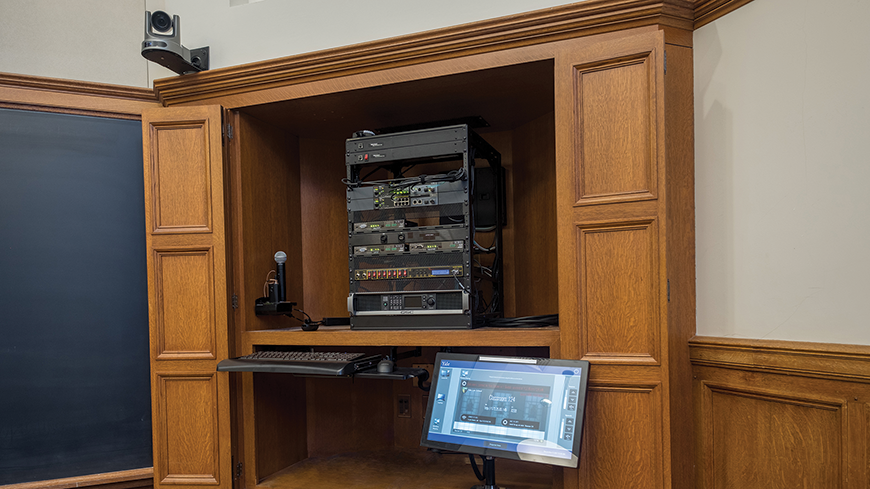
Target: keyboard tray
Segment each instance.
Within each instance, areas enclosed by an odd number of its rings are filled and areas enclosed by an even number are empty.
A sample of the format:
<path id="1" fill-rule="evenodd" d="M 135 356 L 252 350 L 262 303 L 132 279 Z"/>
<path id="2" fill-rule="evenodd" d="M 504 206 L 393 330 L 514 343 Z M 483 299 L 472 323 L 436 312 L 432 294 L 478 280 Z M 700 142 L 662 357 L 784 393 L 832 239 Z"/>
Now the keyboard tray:
<path id="1" fill-rule="evenodd" d="M 339 376 L 351 375 L 375 367 L 382 358 L 382 355 L 373 355 L 350 361 L 297 361 L 262 359 L 252 359 L 238 358 L 222 360 L 217 367 L 217 371 L 236 372 L 253 372 L 286 373 L 310 375 Z"/>

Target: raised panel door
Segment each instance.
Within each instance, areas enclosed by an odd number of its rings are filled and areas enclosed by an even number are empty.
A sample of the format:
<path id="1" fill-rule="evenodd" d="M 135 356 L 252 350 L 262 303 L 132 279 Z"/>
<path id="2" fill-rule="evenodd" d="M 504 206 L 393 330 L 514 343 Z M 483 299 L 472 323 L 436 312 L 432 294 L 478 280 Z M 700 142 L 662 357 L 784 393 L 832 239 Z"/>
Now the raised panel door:
<path id="1" fill-rule="evenodd" d="M 228 374 L 216 372 L 216 363 L 228 356 L 229 301 L 227 282 L 227 240 L 223 145 L 221 128 L 222 110 L 218 105 L 189 108 L 155 109 L 142 113 L 148 262 L 149 322 L 151 349 L 154 488 L 215 488 L 228 489 L 232 487 L 231 460 L 230 400 Z"/>
<path id="2" fill-rule="evenodd" d="M 625 488 L 648 489 L 660 487 L 662 474 L 661 411 L 661 388 L 657 385 L 600 385 L 590 384 L 588 394 L 580 470 L 580 488 L 619 489 Z"/>
<path id="3" fill-rule="evenodd" d="M 581 316 L 581 355 L 583 359 L 604 359 L 629 363 L 659 364 L 658 281 L 657 227 L 654 220 L 639 222 L 596 224 L 578 228 L 578 258 L 580 278 L 579 297 Z"/>

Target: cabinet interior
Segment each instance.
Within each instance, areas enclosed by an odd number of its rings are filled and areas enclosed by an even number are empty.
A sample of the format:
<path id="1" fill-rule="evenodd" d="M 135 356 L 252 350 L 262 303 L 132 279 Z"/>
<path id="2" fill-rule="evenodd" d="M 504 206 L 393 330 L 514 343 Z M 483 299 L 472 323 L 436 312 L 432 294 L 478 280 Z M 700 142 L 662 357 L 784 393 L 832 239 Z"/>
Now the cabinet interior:
<path id="1" fill-rule="evenodd" d="M 244 341 L 246 333 L 287 330 L 286 345 L 306 346 L 306 334 L 297 330 L 301 323 L 285 316 L 255 316 L 253 302 L 264 294 L 264 283 L 274 266 L 273 255 L 278 249 L 287 252 L 287 299 L 314 319 L 347 316 L 348 276 L 347 220 L 344 153 L 345 141 L 353 132 L 478 117 L 489 124 L 474 130 L 500 152 L 506 173 L 507 224 L 503 227 L 504 311 L 507 318 L 558 313 L 556 236 L 554 84 L 552 59 L 442 76 L 409 80 L 241 108 L 231 112 L 236 140 L 230 155 L 231 213 L 234 224 L 232 255 L 239 306 L 235 316 L 239 355 L 251 353 L 244 348 L 259 348 L 255 340 Z M 352 452 L 391 449 L 425 452 L 419 445 L 427 394 L 409 381 L 307 378 L 281 374 L 253 374 L 253 413 L 245 415 L 246 436 L 254 436 L 257 481 L 273 479 L 295 463 Z M 475 341 L 473 331 L 456 331 L 456 343 L 440 345 L 458 351 L 527 356 L 550 356 L 549 347 L 527 346 L 492 348 Z M 373 346 L 351 335 L 347 344 L 317 348 L 387 354 L 389 345 Z M 439 347 L 425 347 L 421 357 L 402 360 L 400 366 L 432 364 Z M 401 398 L 410 402 L 410 416 L 398 416 L 397 402 Z M 545 482 L 549 488 L 551 468 L 544 466 Z"/>
<path id="2" fill-rule="evenodd" d="M 262 295 L 268 272 L 274 269 L 273 254 L 280 249 L 287 253 L 287 298 L 313 318 L 347 316 L 348 275 L 347 262 L 347 229 L 344 142 L 353 132 L 481 116 L 490 126 L 474 129 L 501 153 L 506 173 L 507 224 L 503 228 L 505 315 L 511 317 L 556 313 L 558 308 L 556 291 L 555 146 L 553 111 L 553 62 L 549 60 L 320 95 L 238 109 L 238 144 L 235 187 L 239 190 L 232 208 L 243 214 L 235 255 L 242 271 L 240 302 L 243 313 L 241 332 L 300 326 L 290 318 L 254 316 L 253 301 Z"/>

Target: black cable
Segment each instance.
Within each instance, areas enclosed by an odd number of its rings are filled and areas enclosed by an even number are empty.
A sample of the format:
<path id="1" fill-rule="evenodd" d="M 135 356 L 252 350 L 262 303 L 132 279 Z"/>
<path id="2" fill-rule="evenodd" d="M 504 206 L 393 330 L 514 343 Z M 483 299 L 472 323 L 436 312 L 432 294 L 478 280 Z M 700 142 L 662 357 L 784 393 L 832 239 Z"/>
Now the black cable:
<path id="1" fill-rule="evenodd" d="M 307 319 L 300 319 L 291 313 L 287 315 L 303 324 L 301 328 L 305 331 L 313 331 L 318 330 L 319 326 L 323 324 L 323 320 L 319 321 L 313 321 L 310 315 L 301 310 L 297 308 L 292 309 L 305 315 Z"/>
<path id="2" fill-rule="evenodd" d="M 559 325 L 558 318 L 558 314 L 551 314 L 547 315 L 543 315 L 514 318 L 489 318 L 484 321 L 484 326 L 495 327 L 518 328 L 546 327 Z"/>
<path id="3" fill-rule="evenodd" d="M 341 180 L 347 187 L 352 188 L 363 186 L 389 185 L 393 188 L 398 188 L 402 189 L 413 186 L 428 183 L 453 182 L 465 179 L 466 175 L 463 167 L 456 170 L 452 170 L 445 174 L 434 175 L 432 176 L 423 174 L 416 177 L 404 177 L 400 179 L 376 180 L 367 182 L 359 181 L 352 181 L 346 178 Z"/>
<path id="4" fill-rule="evenodd" d="M 301 313 L 305 315 L 308 321 L 308 322 L 312 322 L 312 319 L 308 314 L 301 310 L 297 308 L 293 308 L 293 310 Z"/>
<path id="5" fill-rule="evenodd" d="M 362 183 L 358 181 L 352 181 L 347 178 L 342 178 L 341 181 L 343 183 L 348 187 L 351 188 L 355 188 L 359 187 L 363 184 Z"/>
<path id="6" fill-rule="evenodd" d="M 485 479 L 484 475 L 480 472 L 473 454 L 468 454 L 469 458 L 471 462 L 471 465 L 475 474 L 478 479 L 478 480 L 482 481 Z"/>

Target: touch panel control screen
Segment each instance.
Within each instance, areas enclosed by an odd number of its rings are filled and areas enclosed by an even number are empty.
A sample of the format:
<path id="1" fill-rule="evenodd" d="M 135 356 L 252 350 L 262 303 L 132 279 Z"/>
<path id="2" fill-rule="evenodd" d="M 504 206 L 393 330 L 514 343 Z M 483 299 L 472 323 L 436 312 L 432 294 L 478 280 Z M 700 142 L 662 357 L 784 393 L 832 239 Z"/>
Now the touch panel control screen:
<path id="1" fill-rule="evenodd" d="M 423 446 L 572 467 L 577 467 L 589 362 L 536 358 L 501 357 L 439 353 L 436 362 L 436 370 L 430 393 L 422 441 Z"/>

